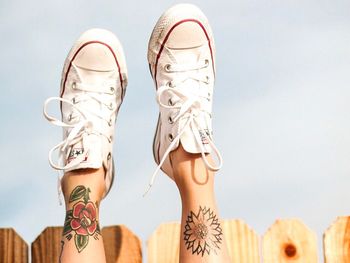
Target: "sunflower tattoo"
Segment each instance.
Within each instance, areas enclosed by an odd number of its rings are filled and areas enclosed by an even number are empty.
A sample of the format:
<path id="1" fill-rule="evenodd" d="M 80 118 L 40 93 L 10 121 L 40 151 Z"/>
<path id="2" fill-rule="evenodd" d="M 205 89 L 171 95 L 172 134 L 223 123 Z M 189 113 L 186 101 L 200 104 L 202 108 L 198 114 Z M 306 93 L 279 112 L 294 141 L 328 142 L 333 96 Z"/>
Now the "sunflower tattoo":
<path id="1" fill-rule="evenodd" d="M 210 208 L 203 207 L 199 207 L 199 211 L 196 215 L 192 210 L 187 218 L 184 233 L 184 239 L 187 250 L 191 250 L 192 254 L 202 255 L 202 257 L 206 254 L 210 255 L 213 251 L 216 255 L 220 247 L 222 240 L 222 235 L 223 235 L 219 220 L 218 219 L 214 212 L 210 210 Z"/>

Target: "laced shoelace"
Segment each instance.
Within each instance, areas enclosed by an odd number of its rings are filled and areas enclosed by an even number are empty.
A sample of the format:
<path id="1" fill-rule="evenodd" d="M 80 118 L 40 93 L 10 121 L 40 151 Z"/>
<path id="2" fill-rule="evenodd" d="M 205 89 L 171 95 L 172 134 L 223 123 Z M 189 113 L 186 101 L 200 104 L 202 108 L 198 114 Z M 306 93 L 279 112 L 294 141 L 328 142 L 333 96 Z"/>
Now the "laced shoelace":
<path id="1" fill-rule="evenodd" d="M 172 138 L 172 141 L 165 152 L 151 178 L 148 186 L 144 194 L 144 196 L 149 192 L 161 167 L 175 145 L 177 144 L 187 127 L 189 126 L 194 135 L 196 142 L 200 149 L 202 158 L 207 169 L 216 172 L 222 167 L 222 158 L 219 151 L 206 132 L 202 134 L 216 154 L 218 161 L 218 165 L 211 165 L 206 157 L 205 150 L 202 143 L 202 139 L 196 131 L 195 126 L 200 127 L 200 125 L 196 119 L 199 114 L 212 114 L 204 109 L 202 99 L 209 100 L 209 95 L 206 90 L 205 92 L 195 95 L 189 91 L 186 92 L 185 89 L 180 90 L 175 87 L 179 87 L 188 80 L 194 80 L 200 83 L 209 84 L 209 77 L 203 78 L 202 74 L 194 72 L 209 66 L 209 61 L 205 59 L 205 62 L 200 64 L 185 65 L 175 64 L 167 64 L 164 69 L 169 73 L 182 73 L 182 77 L 176 80 L 173 80 L 166 85 L 158 88 L 156 98 L 157 102 L 161 107 L 169 109 L 178 109 L 178 114 L 170 120 L 173 124 L 183 118 L 187 118 L 185 123 L 175 138 Z M 169 92 L 175 95 L 179 98 L 178 102 L 171 105 L 166 105 L 161 101 L 162 93 Z"/>
<path id="2" fill-rule="evenodd" d="M 89 93 L 76 94 L 71 101 L 60 97 L 51 97 L 46 100 L 44 104 L 43 114 L 48 121 L 54 125 L 64 128 L 70 129 L 65 139 L 52 148 L 49 152 L 49 162 L 52 167 L 57 170 L 64 170 L 76 167 L 85 157 L 89 153 L 90 149 L 85 143 L 86 136 L 93 134 L 106 137 L 109 142 L 112 138 L 100 131 L 94 126 L 92 121 L 87 117 L 92 115 L 106 122 L 111 126 L 112 118 L 113 114 L 117 111 L 117 107 L 113 101 L 107 101 L 102 96 L 100 92 L 93 91 L 93 87 L 85 84 L 79 83 L 76 88 L 85 91 L 89 91 Z M 49 103 L 54 101 L 57 101 L 61 103 L 65 103 L 72 106 L 72 112 L 68 118 L 69 123 L 62 121 L 48 114 L 47 109 Z M 81 142 L 85 153 L 80 155 L 67 164 L 60 165 L 54 162 L 52 157 L 55 151 L 58 151 L 58 158 L 63 164 L 64 162 L 63 157 L 67 149 L 79 142 Z M 110 112 L 110 116 L 103 116 L 101 112 L 92 111 L 80 105 L 88 100 L 93 100 L 101 106 L 107 107 Z M 111 87 L 107 85 L 105 89 L 109 89 Z M 73 114 L 73 108 L 75 111 Z"/>

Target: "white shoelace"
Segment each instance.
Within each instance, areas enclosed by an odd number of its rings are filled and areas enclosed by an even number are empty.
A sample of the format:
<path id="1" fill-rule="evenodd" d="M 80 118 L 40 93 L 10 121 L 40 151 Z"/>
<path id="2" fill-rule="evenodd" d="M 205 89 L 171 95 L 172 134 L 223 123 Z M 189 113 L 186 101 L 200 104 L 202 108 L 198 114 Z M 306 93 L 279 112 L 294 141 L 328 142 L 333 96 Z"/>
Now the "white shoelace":
<path id="1" fill-rule="evenodd" d="M 201 152 L 201 156 L 207 169 L 214 171 L 218 171 L 222 166 L 222 158 L 220 153 L 214 143 L 204 131 L 203 135 L 215 153 L 218 159 L 218 164 L 214 166 L 210 164 L 205 154 L 205 150 L 202 143 L 202 139 L 195 130 L 194 126 L 200 126 L 196 119 L 199 114 L 211 114 L 204 109 L 201 101 L 204 99 L 208 99 L 208 94 L 205 90 L 205 94 L 200 94 L 196 96 L 189 92 L 181 91 L 175 88 L 190 79 L 207 84 L 209 83 L 209 77 L 203 78 L 202 74 L 192 72 L 194 71 L 208 67 L 209 63 L 206 59 L 205 63 L 198 65 L 198 64 L 182 66 L 183 65 L 168 65 L 164 68 L 169 72 L 182 72 L 184 77 L 175 81 L 173 80 L 167 84 L 169 85 L 158 87 L 156 99 L 158 104 L 162 107 L 170 109 L 179 109 L 178 114 L 172 120 L 173 124 L 183 118 L 187 118 L 187 120 L 178 134 L 172 141 L 165 152 L 151 178 L 148 186 L 144 194 L 144 196 L 148 193 L 152 186 L 159 171 L 175 144 L 177 144 L 187 127 L 190 127 L 194 135 L 197 144 L 200 148 Z M 180 100 L 172 105 L 167 105 L 162 103 L 161 99 L 163 92 L 169 92 L 178 96 Z"/>
<path id="2" fill-rule="evenodd" d="M 79 84 L 79 87 L 84 87 L 83 91 L 89 90 L 89 93 L 80 94 L 73 97 L 72 101 L 59 97 L 51 97 L 46 100 L 44 104 L 43 114 L 50 123 L 63 128 L 71 128 L 65 139 L 52 148 L 49 152 L 49 162 L 52 167 L 57 170 L 63 170 L 73 168 L 77 166 L 83 160 L 90 150 L 90 149 L 85 143 L 86 136 L 93 134 L 106 137 L 108 140 L 112 140 L 109 136 L 98 130 L 94 126 L 92 121 L 88 119 L 88 115 L 93 115 L 105 121 L 110 124 L 113 115 L 117 110 L 116 103 L 110 102 L 105 99 L 102 99 L 101 94 L 96 92 L 92 94 L 92 89 L 85 84 Z M 48 104 L 53 101 L 57 101 L 68 104 L 72 106 L 72 112 L 70 115 L 70 122 L 64 122 L 48 114 L 47 111 Z M 66 149 L 74 145 L 79 142 L 81 142 L 85 153 L 80 155 L 69 163 L 64 165 L 63 157 Z M 94 112 L 88 109 L 79 106 L 80 103 L 88 100 L 94 100 L 102 106 L 103 105 L 110 110 L 110 114 L 107 118 L 98 112 Z M 55 151 L 58 151 L 58 159 L 61 159 L 62 165 L 54 163 L 52 156 Z M 75 118 L 80 120 L 74 122 Z M 73 115 L 73 109 L 75 110 Z"/>
<path id="3" fill-rule="evenodd" d="M 88 120 L 87 114 L 91 114 L 105 121 L 110 125 L 113 114 L 118 110 L 111 100 L 109 103 L 102 99 L 100 94 L 93 91 L 93 87 L 82 83 L 78 84 L 75 83 L 77 89 L 84 91 L 89 91 L 89 94 L 85 93 L 74 96 L 72 101 L 59 97 L 51 97 L 46 100 L 44 104 L 43 113 L 45 117 L 50 123 L 63 128 L 71 128 L 70 132 L 64 140 L 52 148 L 49 152 L 48 157 L 51 167 L 59 171 L 72 168 L 78 166 L 83 160 L 90 150 L 84 143 L 86 136 L 93 134 L 104 136 L 108 139 L 112 139 L 105 134 L 95 129 L 91 120 Z M 76 112 L 74 116 L 71 111 L 70 118 L 70 123 L 64 122 L 48 114 L 47 109 L 49 102 L 58 101 L 61 103 L 66 103 L 72 106 L 72 107 Z M 90 99 L 94 100 L 100 104 L 101 107 L 103 105 L 111 111 L 110 115 L 107 119 L 97 112 L 93 112 L 85 108 L 79 106 L 80 103 Z M 80 141 L 81 141 L 84 154 L 80 154 L 77 158 L 73 159 L 69 164 L 65 164 L 64 156 L 66 149 L 74 145 Z M 58 174 L 57 187 L 59 203 L 62 206 L 62 196 L 61 179 L 62 175 Z M 62 162 L 63 165 L 55 164 L 52 158 L 53 153 L 58 150 L 58 160 Z M 101 90 L 106 90 L 111 89 L 109 85 Z M 80 121 L 74 122 L 75 118 L 79 118 Z"/>

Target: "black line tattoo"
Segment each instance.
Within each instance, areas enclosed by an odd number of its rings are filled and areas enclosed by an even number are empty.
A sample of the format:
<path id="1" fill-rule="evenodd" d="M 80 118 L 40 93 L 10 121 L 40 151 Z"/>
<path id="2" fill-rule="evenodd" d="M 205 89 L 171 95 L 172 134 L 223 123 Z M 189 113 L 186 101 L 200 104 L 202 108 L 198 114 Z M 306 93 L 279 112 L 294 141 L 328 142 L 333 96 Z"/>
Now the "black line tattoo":
<path id="1" fill-rule="evenodd" d="M 59 263 L 63 262 L 62 261 L 62 257 L 64 245 L 64 241 L 61 240 L 61 250 L 59 258 Z"/>
<path id="2" fill-rule="evenodd" d="M 194 254 L 201 255 L 202 257 L 206 254 L 210 255 L 213 251 L 216 255 L 218 250 L 220 250 L 220 246 L 222 242 L 222 234 L 223 236 L 221 225 L 215 213 L 208 208 L 200 206 L 197 215 L 192 210 L 187 217 L 186 223 L 183 234 L 186 248 Z"/>

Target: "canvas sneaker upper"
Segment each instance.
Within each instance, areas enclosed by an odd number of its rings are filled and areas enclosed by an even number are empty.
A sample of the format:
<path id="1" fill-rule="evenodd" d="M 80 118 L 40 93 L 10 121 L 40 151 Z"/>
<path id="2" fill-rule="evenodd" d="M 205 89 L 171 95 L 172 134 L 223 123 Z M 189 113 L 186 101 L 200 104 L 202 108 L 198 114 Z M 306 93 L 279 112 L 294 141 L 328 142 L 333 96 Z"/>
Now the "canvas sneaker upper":
<path id="1" fill-rule="evenodd" d="M 208 169 L 215 171 L 219 170 L 222 164 L 222 159 L 220 153 L 213 142 L 212 123 L 212 104 L 215 75 L 215 49 L 213 35 L 207 19 L 200 9 L 190 4 L 178 4 L 166 11 L 159 19 L 153 31 L 149 42 L 148 53 L 148 59 L 150 70 L 156 86 L 156 96 L 160 112 L 153 145 L 154 157 L 158 167 L 152 177 L 150 184 L 151 186 L 158 169 L 162 169 L 169 177 L 173 179 L 172 167 L 170 162 L 169 153 L 177 148 L 181 143 L 186 152 L 193 153 L 201 153 L 204 162 Z M 217 165 L 210 164 L 205 155 L 214 151 L 219 160 Z"/>
<path id="2" fill-rule="evenodd" d="M 60 96 L 48 98 L 45 102 L 44 109 L 44 116 L 53 124 L 63 128 L 63 140 L 49 151 L 49 163 L 55 169 L 66 172 L 84 168 L 96 168 L 104 167 L 106 172 L 105 177 L 106 187 L 105 196 L 110 189 L 114 176 L 114 169 L 112 153 L 116 117 L 124 97 L 127 83 L 127 72 L 124 54 L 121 45 L 116 36 L 107 30 L 99 29 L 91 29 L 82 34 L 71 49 L 65 62 L 62 74 Z M 47 114 L 47 105 L 53 101 L 59 101 L 61 111 L 61 120 Z M 61 162 L 55 163 L 53 155 L 57 151 Z"/>

